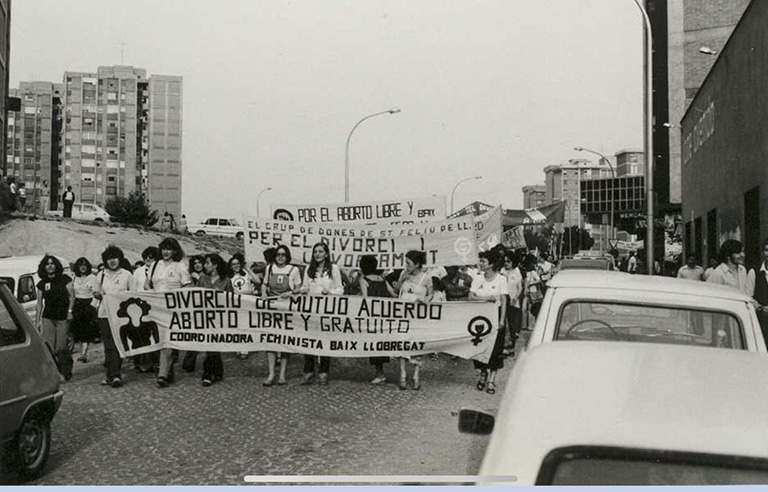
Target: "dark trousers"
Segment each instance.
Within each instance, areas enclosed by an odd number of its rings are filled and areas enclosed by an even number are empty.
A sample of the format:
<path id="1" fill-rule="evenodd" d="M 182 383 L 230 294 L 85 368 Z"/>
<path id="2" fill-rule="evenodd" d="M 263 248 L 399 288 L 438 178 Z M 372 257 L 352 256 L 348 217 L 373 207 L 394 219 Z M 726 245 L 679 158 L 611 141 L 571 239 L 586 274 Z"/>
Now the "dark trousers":
<path id="1" fill-rule="evenodd" d="M 63 204 L 63 217 L 66 218 L 70 218 L 72 217 L 72 213 L 73 203 L 75 202 L 69 201 L 64 201 Z"/>
<path id="2" fill-rule="evenodd" d="M 217 352 L 207 352 L 203 365 L 203 374 L 202 379 L 206 379 L 214 381 L 223 379 L 223 363 L 221 353 Z"/>
<path id="3" fill-rule="evenodd" d="M 110 328 L 109 322 L 107 318 L 98 318 L 97 322 L 100 330 L 105 356 L 106 376 L 108 380 L 110 380 L 116 377 L 121 377 L 121 372 L 122 361 Z"/>
<path id="4" fill-rule="evenodd" d="M 766 346 L 768 346 L 768 313 L 758 312 L 757 315 L 758 319 Z"/>
<path id="5" fill-rule="evenodd" d="M 304 366 L 303 373 L 314 373 L 315 360 L 316 356 L 312 355 L 304 355 Z M 319 373 L 328 373 L 330 364 L 330 357 L 322 357 L 321 355 L 319 365 Z"/>
<path id="6" fill-rule="evenodd" d="M 186 351 L 183 359 L 182 366 L 183 369 L 188 372 L 194 372 L 195 369 L 198 352 L 192 351 Z"/>
<path id="7" fill-rule="evenodd" d="M 515 347 L 517 338 L 519 334 L 522 324 L 522 311 L 520 308 L 510 305 L 508 305 L 506 313 L 507 317 L 507 329 L 510 342 L 510 346 L 513 350 Z"/>

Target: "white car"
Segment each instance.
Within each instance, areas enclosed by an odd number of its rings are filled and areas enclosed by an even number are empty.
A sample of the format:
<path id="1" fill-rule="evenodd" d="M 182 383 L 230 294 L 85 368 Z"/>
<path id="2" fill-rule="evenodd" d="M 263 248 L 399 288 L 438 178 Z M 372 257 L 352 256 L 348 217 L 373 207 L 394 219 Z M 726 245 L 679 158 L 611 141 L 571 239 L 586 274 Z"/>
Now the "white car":
<path id="1" fill-rule="evenodd" d="M 243 239 L 244 235 L 244 231 L 243 227 L 236 219 L 230 218 L 209 217 L 196 224 L 192 224 L 188 226 L 189 232 L 198 235 L 214 235 L 219 236 L 234 237 L 238 239 Z"/>
<path id="2" fill-rule="evenodd" d="M 701 282 L 600 271 L 564 271 L 552 279 L 527 346 L 520 355 L 507 384 L 497 418 L 471 410 L 461 410 L 459 423 L 462 432 L 493 433 L 480 470 L 480 476 L 516 476 L 515 485 L 556 484 L 640 485 L 645 484 L 768 484 L 768 354 L 750 298 L 733 289 Z"/>
<path id="3" fill-rule="evenodd" d="M 106 223 L 110 223 L 110 217 L 106 210 L 100 206 L 95 204 L 81 203 L 74 203 L 72 210 L 72 219 L 73 219 Z M 63 217 L 63 210 L 57 210 L 55 211 L 47 211 L 45 215 L 57 217 Z"/>
<path id="4" fill-rule="evenodd" d="M 37 302 L 37 291 L 36 286 L 40 279 L 37 273 L 38 266 L 44 255 L 5 257 L 0 258 L 0 277 L 5 281 L 6 285 L 16 298 L 30 317 L 34 319 Z M 62 264 L 64 271 L 68 276 L 73 277 L 70 267 L 69 261 L 59 256 L 56 256 Z"/>

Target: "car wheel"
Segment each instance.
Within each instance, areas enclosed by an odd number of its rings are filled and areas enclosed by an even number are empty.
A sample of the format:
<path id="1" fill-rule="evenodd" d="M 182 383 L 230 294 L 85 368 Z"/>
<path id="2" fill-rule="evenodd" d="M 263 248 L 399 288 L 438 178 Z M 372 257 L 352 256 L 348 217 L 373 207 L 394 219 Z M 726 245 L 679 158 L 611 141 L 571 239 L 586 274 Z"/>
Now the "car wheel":
<path id="1" fill-rule="evenodd" d="M 51 440 L 50 421 L 43 416 L 33 414 L 26 417 L 20 427 L 14 442 L 14 450 L 21 474 L 28 479 L 34 478 L 40 474 L 46 462 L 50 452 Z"/>
<path id="2" fill-rule="evenodd" d="M 207 232 L 200 230 L 196 232 L 195 235 L 200 236 L 205 236 Z"/>
<path id="3" fill-rule="evenodd" d="M 235 237 L 236 237 L 237 240 L 242 240 L 244 237 L 244 233 L 242 232 L 238 232 Z"/>

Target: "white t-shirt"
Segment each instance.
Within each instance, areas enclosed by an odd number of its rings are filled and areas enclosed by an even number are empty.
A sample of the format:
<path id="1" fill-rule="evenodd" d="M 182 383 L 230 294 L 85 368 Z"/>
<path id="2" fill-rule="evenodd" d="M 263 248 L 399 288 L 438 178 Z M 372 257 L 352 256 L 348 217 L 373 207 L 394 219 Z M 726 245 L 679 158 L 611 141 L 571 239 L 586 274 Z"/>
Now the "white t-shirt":
<path id="1" fill-rule="evenodd" d="M 234 293 L 241 295 L 253 295 L 255 292 L 255 287 L 251 279 L 247 274 L 235 273 L 231 279 Z"/>
<path id="2" fill-rule="evenodd" d="M 162 292 L 181 288 L 181 287 L 192 283 L 188 268 L 185 262 L 158 260 L 150 269 L 152 277 L 152 290 L 155 292 Z"/>
<path id="3" fill-rule="evenodd" d="M 136 282 L 136 291 L 141 292 L 145 291 L 144 285 L 147 277 L 150 266 L 144 265 L 135 270 L 133 274 L 134 278 Z"/>
<path id="4" fill-rule="evenodd" d="M 311 295 L 322 295 L 323 289 L 327 290 L 329 295 L 342 295 L 344 292 L 343 284 L 339 267 L 335 264 L 332 264 L 330 278 L 326 271 L 319 274 L 319 268 L 314 279 L 309 277 L 309 267 L 305 270 L 303 283 L 301 289 L 302 293 L 307 293 Z"/>
<path id="5" fill-rule="evenodd" d="M 93 292 L 99 289 L 98 283 L 95 275 L 91 274 L 85 276 L 74 276 L 73 281 L 73 288 L 76 299 L 89 299 L 93 298 Z"/>
<path id="6" fill-rule="evenodd" d="M 507 278 L 499 272 L 493 280 L 487 280 L 484 274 L 474 277 L 472 284 L 469 291 L 480 297 L 497 297 L 508 294 Z"/>
<path id="7" fill-rule="evenodd" d="M 121 268 L 115 271 L 105 269 L 100 273 L 96 277 L 98 289 L 102 294 L 112 294 L 127 291 L 135 291 L 135 280 L 132 274 L 126 270 Z M 108 318 L 106 303 L 102 300 L 99 304 L 98 318 Z"/>
<path id="8" fill-rule="evenodd" d="M 523 291 L 523 279 L 519 269 L 515 267 L 510 270 L 504 269 L 500 272 L 507 278 L 507 288 L 510 299 L 510 305 L 516 307 L 520 307 L 519 299 Z"/>

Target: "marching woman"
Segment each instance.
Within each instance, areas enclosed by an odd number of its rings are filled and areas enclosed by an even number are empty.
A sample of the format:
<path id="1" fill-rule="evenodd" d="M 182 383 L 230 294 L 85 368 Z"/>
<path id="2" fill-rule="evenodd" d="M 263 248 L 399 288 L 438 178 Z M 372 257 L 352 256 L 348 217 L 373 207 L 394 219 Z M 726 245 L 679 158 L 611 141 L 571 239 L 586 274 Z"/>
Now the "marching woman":
<path id="1" fill-rule="evenodd" d="M 399 298 L 412 301 L 426 303 L 431 301 L 433 285 L 431 277 L 425 269 L 426 253 L 422 251 L 412 250 L 406 253 L 405 266 L 395 287 L 399 292 Z M 413 383 L 412 387 L 415 391 L 420 389 L 420 370 L 422 363 L 420 356 L 400 357 L 400 373 L 399 390 L 407 390 L 407 382 L 406 359 L 413 367 Z"/>
<path id="2" fill-rule="evenodd" d="M 205 259 L 203 255 L 194 255 L 189 260 L 189 267 L 190 277 L 194 286 L 197 286 L 200 278 L 204 273 L 204 263 Z"/>
<path id="3" fill-rule="evenodd" d="M 507 301 L 508 290 L 506 277 L 499 273 L 502 261 L 496 251 L 485 251 L 479 253 L 479 266 L 480 274 L 474 278 L 470 290 L 469 299 L 490 302 L 495 302 L 499 304 L 498 330 L 490 358 L 487 363 L 474 362 L 474 367 L 480 371 L 479 379 L 475 387 L 481 392 L 484 388 L 488 394 L 495 394 L 496 390 L 495 380 L 497 371 L 503 367 L 503 350 L 505 334 Z"/>
<path id="4" fill-rule="evenodd" d="M 360 268 L 363 276 L 359 279 L 359 285 L 362 297 L 373 297 L 392 298 L 397 297 L 394 290 L 391 286 L 377 271 L 378 262 L 375 255 L 366 255 L 360 258 Z M 368 362 L 375 367 L 375 377 L 370 383 L 374 385 L 386 385 L 386 378 L 383 368 L 383 364 L 389 362 L 389 357 L 371 357 Z"/>
<path id="5" fill-rule="evenodd" d="M 158 246 L 161 258 L 153 264 L 145 283 L 145 290 L 153 292 L 163 292 L 192 286 L 192 280 L 187 265 L 183 262 L 184 252 L 176 239 L 168 237 L 161 241 Z M 160 353 L 160 364 L 157 382 L 158 386 L 164 388 L 175 381 L 172 354 L 172 349 L 162 349 Z"/>
<path id="6" fill-rule="evenodd" d="M 228 266 L 220 255 L 216 254 L 206 254 L 204 262 L 205 273 L 198 282 L 197 287 L 219 290 L 227 292 L 233 292 L 233 286 L 228 274 Z M 220 352 L 206 352 L 206 356 L 203 367 L 202 385 L 206 387 L 210 386 L 215 382 L 223 380 L 223 362 Z"/>
<path id="7" fill-rule="evenodd" d="M 96 278 L 92 273 L 92 265 L 86 258 L 82 257 L 75 261 L 73 269 L 75 274 L 73 282 L 73 289 L 75 298 L 72 310 L 72 318 L 71 329 L 74 342 L 81 344 L 81 355 L 76 359 L 80 362 L 86 363 L 89 345 L 99 338 L 99 332 L 96 320 L 96 313 L 93 294 L 98 288 Z"/>
<path id="8" fill-rule="evenodd" d="M 277 296 L 285 298 L 300 292 L 301 284 L 301 278 L 298 268 L 290 264 L 291 260 L 291 254 L 289 248 L 283 244 L 276 247 L 274 263 L 268 265 L 265 274 L 265 278 L 262 284 L 262 297 L 273 297 Z M 269 373 L 267 379 L 263 382 L 263 386 L 273 386 L 275 377 L 275 367 L 277 360 L 281 360 L 277 385 L 286 385 L 286 373 L 288 358 L 287 354 L 283 354 L 276 352 L 267 352 L 268 368 Z"/>
<path id="9" fill-rule="evenodd" d="M 121 374 L 122 360 L 110 327 L 106 305 L 103 301 L 103 295 L 136 290 L 135 279 L 132 273 L 124 267 L 126 261 L 123 251 L 117 247 L 110 244 L 102 254 L 102 260 L 105 267 L 96 277 L 96 289 L 93 295 L 99 302 L 97 322 L 100 330 L 105 356 L 106 379 L 101 383 L 116 388 L 122 386 Z"/>
<path id="10" fill-rule="evenodd" d="M 235 294 L 242 295 L 254 295 L 258 292 L 257 287 L 262 283 L 258 276 L 246 268 L 245 257 L 240 253 L 236 253 L 230 259 L 228 263 L 232 286 Z M 237 355 L 242 359 L 246 359 L 249 352 L 241 352 Z"/>
<path id="11" fill-rule="evenodd" d="M 59 372 L 68 380 L 72 378 L 72 360 L 67 341 L 74 300 L 74 292 L 71 278 L 63 272 L 63 267 L 60 261 L 54 255 L 45 255 L 39 265 L 37 273 L 41 280 L 37 284 L 37 296 L 39 300 L 36 307 L 36 318 L 37 324 L 40 328 L 43 340 L 49 345 L 50 349 L 54 352 Z"/>
<path id="12" fill-rule="evenodd" d="M 344 288 L 339 267 L 331 262 L 330 252 L 326 243 L 319 242 L 314 245 L 310 264 L 306 271 L 300 293 L 312 295 L 344 295 Z M 304 375 L 301 385 L 311 385 L 315 377 L 314 371 L 315 361 L 315 355 L 304 355 Z M 327 385 L 330 362 L 330 357 L 320 356 L 318 381 L 320 385 Z"/>

